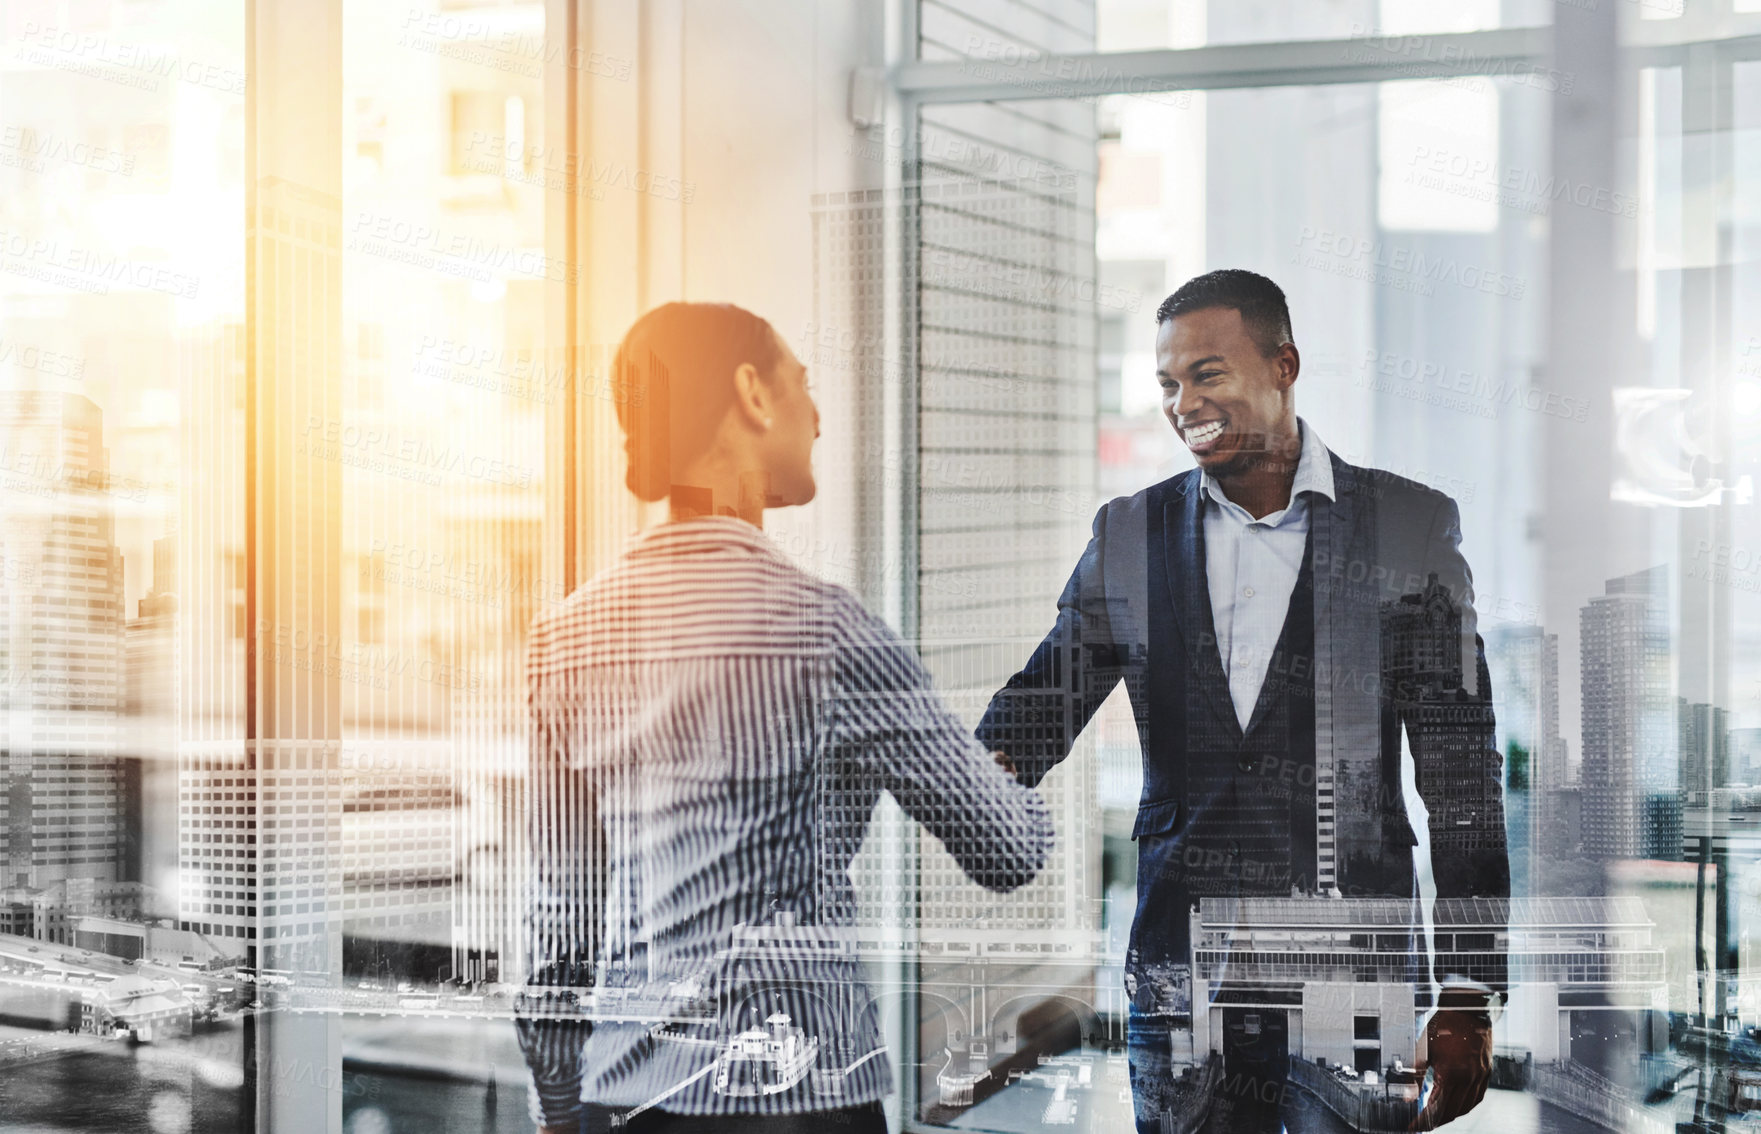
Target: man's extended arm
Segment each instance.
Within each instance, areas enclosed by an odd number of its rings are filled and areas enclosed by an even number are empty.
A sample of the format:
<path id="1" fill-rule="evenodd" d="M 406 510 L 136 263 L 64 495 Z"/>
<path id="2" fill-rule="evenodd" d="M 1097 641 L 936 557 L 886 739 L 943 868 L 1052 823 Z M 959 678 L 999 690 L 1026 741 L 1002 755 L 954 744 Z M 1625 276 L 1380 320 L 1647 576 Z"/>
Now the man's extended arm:
<path id="1" fill-rule="evenodd" d="M 1416 727 L 1414 703 L 1405 704 L 1409 741 L 1418 772 L 1414 782 L 1432 817 L 1430 836 L 1433 874 L 1438 898 L 1489 898 L 1508 902 L 1510 878 L 1503 803 L 1503 759 L 1498 750 L 1489 671 L 1473 605 L 1472 577 L 1460 549 L 1459 511 L 1453 500 L 1445 500 L 1432 527 L 1427 568 L 1449 592 L 1461 617 L 1462 694 L 1458 704 L 1425 727 Z M 1501 993 L 1507 986 L 1502 952 L 1495 962 L 1486 962 L 1474 978 Z M 1486 923 L 1484 933 L 1502 934 L 1506 926 L 1501 918 Z M 1426 769 L 1448 764 L 1448 776 L 1426 775 Z"/>
<path id="2" fill-rule="evenodd" d="M 1125 673 L 1125 648 L 1116 643 L 1103 583 L 1102 565 L 1107 508 L 1097 511 L 1090 541 L 1059 598 L 1057 622 L 1023 666 L 992 699 L 975 733 L 984 745 L 1007 756 L 1019 780 L 1035 787 L 1052 768 L 1068 755 L 1080 733 Z"/>
<path id="3" fill-rule="evenodd" d="M 1503 806 L 1503 765 L 1497 747 L 1490 678 L 1474 610 L 1471 573 L 1461 552 L 1459 510 L 1452 500 L 1442 502 L 1430 535 L 1426 571 L 1448 590 L 1460 616 L 1462 689 L 1453 705 L 1431 707 L 1437 719 L 1421 723 L 1422 706 L 1403 697 L 1402 713 L 1416 767 L 1415 783 L 1429 811 L 1432 870 L 1438 899 L 1494 899 L 1473 905 L 1488 916 L 1454 924 L 1453 949 L 1439 959 L 1439 1010 L 1427 1021 L 1425 1061 L 1435 1081 L 1427 1105 L 1414 1121 L 1413 1130 L 1429 1130 L 1454 1120 L 1477 1105 L 1488 1086 L 1492 1067 L 1492 1006 L 1508 989 L 1506 930 L 1510 881 Z M 1442 762 L 1450 765 L 1449 775 L 1423 774 Z M 1484 948 L 1465 947 L 1474 936 Z"/>

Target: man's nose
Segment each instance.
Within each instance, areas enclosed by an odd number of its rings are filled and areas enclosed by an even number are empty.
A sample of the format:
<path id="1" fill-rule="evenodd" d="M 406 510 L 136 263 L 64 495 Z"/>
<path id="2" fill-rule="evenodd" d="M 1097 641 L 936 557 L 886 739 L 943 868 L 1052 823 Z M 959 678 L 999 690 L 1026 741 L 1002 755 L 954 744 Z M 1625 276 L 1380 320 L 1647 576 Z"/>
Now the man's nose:
<path id="1" fill-rule="evenodd" d="M 1202 401 L 1190 388 L 1181 388 L 1174 401 L 1173 411 L 1177 419 L 1182 421 L 1193 416 L 1197 411 Z"/>

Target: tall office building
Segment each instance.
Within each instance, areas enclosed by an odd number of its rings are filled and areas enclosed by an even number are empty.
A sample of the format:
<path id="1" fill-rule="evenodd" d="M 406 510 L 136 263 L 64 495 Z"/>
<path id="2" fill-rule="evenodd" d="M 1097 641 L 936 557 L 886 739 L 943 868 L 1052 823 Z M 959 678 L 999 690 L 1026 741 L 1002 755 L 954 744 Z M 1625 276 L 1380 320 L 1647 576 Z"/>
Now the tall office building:
<path id="1" fill-rule="evenodd" d="M 125 865 L 124 782 L 116 755 L 122 693 L 122 561 L 114 537 L 110 478 L 101 411 L 85 396 L 29 389 L 0 391 L 0 559 L 6 582 L 0 594 L 0 694 L 7 726 L 0 747 L 0 885 L 38 890 L 66 880 L 116 881 Z"/>
<path id="2" fill-rule="evenodd" d="M 443 613 L 452 625 L 450 699 L 446 719 L 449 789 L 445 811 L 431 808 L 427 818 L 446 824 L 444 843 L 431 836 L 430 845 L 445 852 L 404 866 L 409 874 L 438 871 L 447 878 L 444 889 L 430 883 L 430 897 L 450 900 L 454 973 L 462 979 L 512 980 L 524 977 L 524 890 L 528 870 L 522 832 L 529 751 L 524 653 L 527 632 L 540 606 L 561 601 L 561 586 L 543 578 L 538 564 L 541 520 L 538 500 L 525 492 L 483 489 L 460 493 L 438 534 L 448 548 L 448 576 L 456 580 Z"/>
<path id="3" fill-rule="evenodd" d="M 1710 791 L 1730 786 L 1734 782 L 1728 709 L 1706 704 L 1689 702 L 1684 698 L 1676 698 L 1680 764 L 1680 788 L 1683 793 Z"/>
<path id="4" fill-rule="evenodd" d="M 1539 874 L 1548 858 L 1575 852 L 1577 823 L 1568 757 L 1570 749 L 1559 728 L 1559 636 L 1532 624 L 1513 624 L 1490 629 L 1484 639 L 1491 676 L 1500 751 L 1506 756 L 1507 825 L 1513 859 L 1525 859 L 1532 894 L 1544 891 Z"/>
<path id="5" fill-rule="evenodd" d="M 1572 779 L 1568 765 L 1566 743 L 1559 729 L 1559 638 L 1536 625 L 1515 624 L 1490 629 L 1485 635 L 1486 653 L 1492 679 L 1501 749 L 1509 758 L 1514 751 L 1523 755 L 1521 780 L 1536 794 L 1565 787 Z"/>
<path id="6" fill-rule="evenodd" d="M 1752 785 L 1761 782 L 1761 728 L 1730 729 L 1729 737 L 1731 774 L 1735 782 Z"/>
<path id="7" fill-rule="evenodd" d="M 248 628 L 244 542 L 245 337 L 235 328 L 224 332 L 196 331 L 184 339 L 179 348 L 179 392 L 184 411 L 179 447 L 191 461 L 180 489 L 177 533 L 166 566 L 172 578 L 160 579 L 155 556 L 155 587 L 160 615 L 170 614 L 177 670 L 174 695 L 177 848 L 175 905 L 178 928 L 203 934 L 221 954 L 255 958 L 259 940 L 258 781 L 246 760 L 244 741 Z"/>
<path id="8" fill-rule="evenodd" d="M 128 809 L 128 829 L 139 850 L 132 876 L 147 887 L 145 912 L 168 914 L 175 912 L 178 849 L 176 743 L 176 537 L 170 534 L 154 541 L 150 591 L 137 602 L 137 616 L 124 624 L 126 736 L 121 754 L 132 791 Z"/>
<path id="9" fill-rule="evenodd" d="M 1580 610 L 1583 806 L 1583 839 L 1586 852 L 1602 858 L 1677 858 L 1680 844 L 1680 806 L 1673 699 L 1670 695 L 1670 638 L 1667 621 L 1667 570 L 1660 566 L 1607 581 L 1605 595 L 1594 598 Z"/>
<path id="10" fill-rule="evenodd" d="M 1504 833 L 1488 831 L 1482 817 L 1499 812 L 1498 786 L 1477 772 L 1482 765 L 1471 750 L 1494 742 L 1494 711 L 1484 683 L 1477 683 L 1478 692 L 1466 688 L 1462 651 L 1463 615 L 1460 607 L 1433 573 L 1423 591 L 1405 595 L 1382 608 L 1382 676 L 1398 697 L 1416 735 L 1417 780 L 1438 793 L 1439 809 L 1429 815 L 1432 845 L 1468 851 L 1486 849 L 1487 840 Z"/>

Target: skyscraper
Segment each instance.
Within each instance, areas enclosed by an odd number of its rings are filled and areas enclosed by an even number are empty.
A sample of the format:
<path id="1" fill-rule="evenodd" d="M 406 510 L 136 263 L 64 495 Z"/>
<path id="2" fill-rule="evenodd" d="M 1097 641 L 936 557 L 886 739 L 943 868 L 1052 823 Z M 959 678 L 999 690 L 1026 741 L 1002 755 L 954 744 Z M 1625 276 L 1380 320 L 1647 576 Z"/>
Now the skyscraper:
<path id="1" fill-rule="evenodd" d="M 1659 566 L 1607 581 L 1606 594 L 1592 599 L 1580 612 L 1584 849 L 1596 857 L 1678 858 L 1681 835 L 1678 771 L 1675 759 L 1674 703 L 1670 695 L 1670 639 L 1667 622 L 1666 568 Z"/>
<path id="2" fill-rule="evenodd" d="M 1571 780 L 1566 747 L 1559 726 L 1559 637 L 1536 625 L 1507 625 L 1487 632 L 1486 648 L 1498 709 L 1498 723 L 1503 750 L 1509 755 L 1513 745 L 1526 754 L 1525 779 L 1532 791 L 1538 793 L 1565 787 Z"/>
<path id="3" fill-rule="evenodd" d="M 1488 831 L 1482 816 L 1496 812 L 1502 801 L 1487 796 L 1498 789 L 1476 770 L 1482 765 L 1461 750 L 1464 745 L 1490 743 L 1495 719 L 1484 676 L 1471 692 L 1464 682 L 1462 650 L 1462 610 L 1433 573 L 1422 592 L 1404 595 L 1396 602 L 1382 607 L 1383 676 L 1416 733 L 1417 777 L 1422 784 L 1449 784 L 1440 794 L 1443 810 L 1429 815 L 1433 846 L 1470 851 L 1486 849 L 1487 840 L 1502 836 L 1503 831 Z"/>
<path id="4" fill-rule="evenodd" d="M 258 941 L 257 780 L 244 758 L 247 622 L 245 611 L 244 503 L 244 336 L 197 332 L 182 344 L 179 371 L 181 403 L 189 409 L 181 427 L 190 464 L 180 490 L 179 524 L 167 567 L 176 564 L 173 579 L 160 579 L 155 557 L 155 589 L 175 596 L 172 622 L 177 672 L 174 718 L 177 777 L 177 928 L 201 933 L 226 955 L 251 955 Z"/>
<path id="5" fill-rule="evenodd" d="M 177 824 L 176 713 L 177 664 L 176 645 L 176 535 L 166 535 L 154 541 L 151 590 L 138 601 L 137 616 L 124 624 L 126 738 L 121 753 L 131 791 L 128 803 L 129 830 L 138 847 L 131 876 L 147 886 L 150 899 L 147 909 L 156 914 L 174 912 L 177 889 L 178 828 Z"/>
<path id="6" fill-rule="evenodd" d="M 1547 857 L 1571 853 L 1577 844 L 1576 822 L 1572 817 L 1568 748 L 1559 728 L 1559 637 L 1532 623 L 1497 627 L 1486 634 L 1486 653 L 1492 675 L 1500 749 L 1506 756 L 1507 818 L 1513 859 L 1526 856 L 1532 892 L 1542 892 L 1536 875 Z"/>
<path id="7" fill-rule="evenodd" d="M 122 695 L 122 561 L 114 539 L 110 478 L 101 411 L 84 396 L 36 390 L 0 391 L 0 560 L 6 583 L 0 590 L 0 700 L 8 726 L 0 751 L 0 885 L 38 890 L 66 880 L 117 881 L 125 852 L 122 780 L 115 750 Z"/>
<path id="8" fill-rule="evenodd" d="M 1689 702 L 1680 697 L 1676 698 L 1680 765 L 1680 786 L 1683 793 L 1710 791 L 1730 786 L 1734 780 L 1728 710 L 1712 705 Z"/>
<path id="9" fill-rule="evenodd" d="M 1753 785 L 1761 778 L 1761 728 L 1731 729 L 1729 736 L 1731 771 L 1735 782 Z"/>

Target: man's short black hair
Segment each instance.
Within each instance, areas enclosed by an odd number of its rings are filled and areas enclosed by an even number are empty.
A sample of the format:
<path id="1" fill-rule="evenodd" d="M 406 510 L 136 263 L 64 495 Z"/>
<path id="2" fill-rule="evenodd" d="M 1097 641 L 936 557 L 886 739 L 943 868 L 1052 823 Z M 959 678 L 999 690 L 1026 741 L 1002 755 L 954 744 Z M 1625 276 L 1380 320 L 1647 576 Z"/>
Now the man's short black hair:
<path id="1" fill-rule="evenodd" d="M 1157 326 L 1180 315 L 1204 309 L 1219 307 L 1237 310 L 1247 330 L 1266 357 L 1274 354 L 1283 343 L 1294 342 L 1285 294 L 1270 278 L 1242 269 L 1221 269 L 1194 277 L 1165 299 L 1157 309 Z"/>

